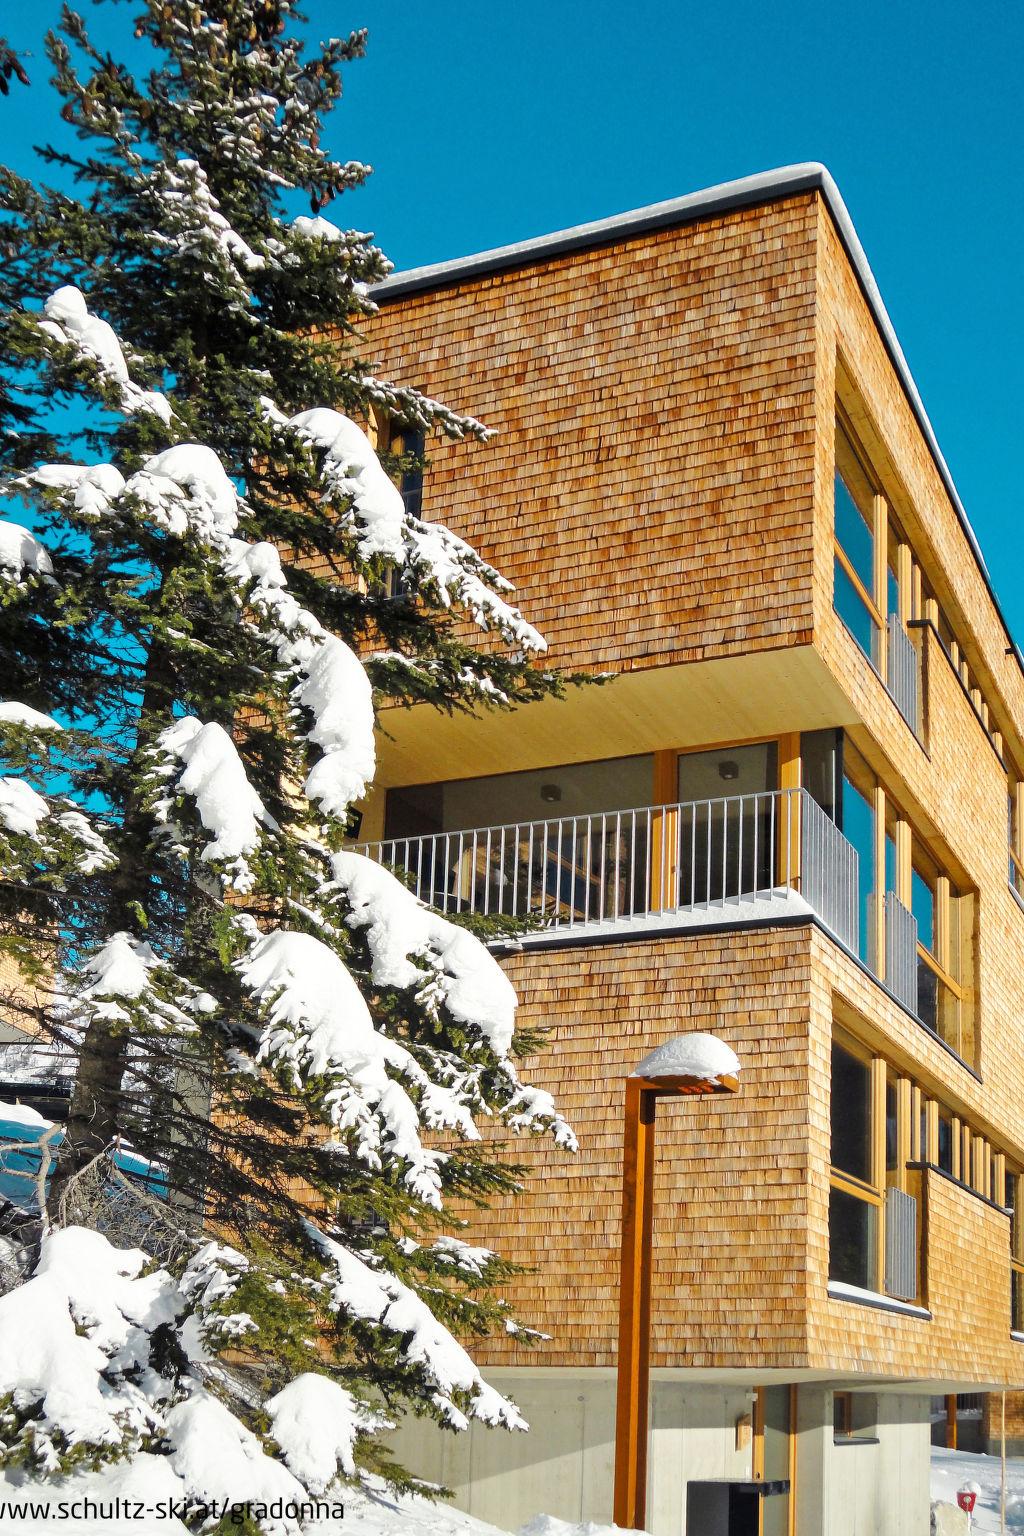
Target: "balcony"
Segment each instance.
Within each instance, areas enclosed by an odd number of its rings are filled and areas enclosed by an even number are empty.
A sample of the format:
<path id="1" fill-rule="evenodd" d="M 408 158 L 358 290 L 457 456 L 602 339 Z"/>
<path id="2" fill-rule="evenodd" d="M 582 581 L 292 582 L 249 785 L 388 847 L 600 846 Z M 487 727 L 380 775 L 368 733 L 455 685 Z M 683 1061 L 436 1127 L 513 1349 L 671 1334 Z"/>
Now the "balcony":
<path id="1" fill-rule="evenodd" d="M 361 845 L 360 851 L 402 874 L 420 899 L 444 913 L 467 912 L 524 922 L 523 944 L 562 942 L 575 933 L 591 938 L 744 923 L 812 913 L 853 953 L 858 953 L 858 854 L 805 789 L 782 790 L 410 837 Z"/>

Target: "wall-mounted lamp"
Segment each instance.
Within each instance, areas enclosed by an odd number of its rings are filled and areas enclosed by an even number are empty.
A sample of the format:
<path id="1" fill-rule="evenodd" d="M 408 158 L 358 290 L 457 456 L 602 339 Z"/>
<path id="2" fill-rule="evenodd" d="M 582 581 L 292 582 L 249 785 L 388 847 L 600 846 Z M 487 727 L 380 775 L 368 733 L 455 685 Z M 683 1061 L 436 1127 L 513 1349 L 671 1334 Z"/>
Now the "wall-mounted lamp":
<path id="1" fill-rule="evenodd" d="M 541 784 L 540 793 L 540 797 L 543 802 L 548 803 L 556 803 L 561 801 L 562 797 L 562 790 L 560 785 L 552 783 Z"/>
<path id="2" fill-rule="evenodd" d="M 739 766 L 736 760 L 728 759 L 719 761 L 718 770 L 720 778 L 726 781 L 731 781 L 736 780 L 739 776 Z"/>

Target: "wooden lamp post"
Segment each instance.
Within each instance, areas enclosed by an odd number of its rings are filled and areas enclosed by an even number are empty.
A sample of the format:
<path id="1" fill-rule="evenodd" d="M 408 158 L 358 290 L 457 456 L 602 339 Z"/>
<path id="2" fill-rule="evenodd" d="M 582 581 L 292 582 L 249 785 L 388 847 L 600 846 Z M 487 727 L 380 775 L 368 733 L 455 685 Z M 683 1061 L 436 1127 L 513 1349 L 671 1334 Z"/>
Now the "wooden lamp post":
<path id="1" fill-rule="evenodd" d="M 730 1093 L 738 1089 L 739 1062 L 731 1049 L 714 1036 L 694 1033 L 670 1041 L 646 1057 L 626 1081 L 618 1360 L 615 1450 L 614 1523 L 628 1530 L 644 1530 L 646 1516 L 653 1193 L 656 1103 L 659 1098 Z"/>

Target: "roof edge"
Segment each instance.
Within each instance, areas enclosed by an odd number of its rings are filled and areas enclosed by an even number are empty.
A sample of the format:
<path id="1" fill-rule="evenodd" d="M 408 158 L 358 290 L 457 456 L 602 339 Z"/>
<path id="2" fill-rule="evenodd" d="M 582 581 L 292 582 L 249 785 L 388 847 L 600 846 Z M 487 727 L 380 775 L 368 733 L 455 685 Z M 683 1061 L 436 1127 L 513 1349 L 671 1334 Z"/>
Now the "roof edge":
<path id="1" fill-rule="evenodd" d="M 866 255 L 837 184 L 824 163 L 812 161 L 787 166 L 726 182 L 674 199 L 464 257 L 394 273 L 371 289 L 371 297 L 384 304 L 417 292 L 439 288 L 624 239 L 661 228 L 680 226 L 719 214 L 776 201 L 811 190 L 822 195 L 968 543 L 1019 666 L 1024 672 L 1024 663 L 999 602 L 980 545 L 943 454 Z"/>

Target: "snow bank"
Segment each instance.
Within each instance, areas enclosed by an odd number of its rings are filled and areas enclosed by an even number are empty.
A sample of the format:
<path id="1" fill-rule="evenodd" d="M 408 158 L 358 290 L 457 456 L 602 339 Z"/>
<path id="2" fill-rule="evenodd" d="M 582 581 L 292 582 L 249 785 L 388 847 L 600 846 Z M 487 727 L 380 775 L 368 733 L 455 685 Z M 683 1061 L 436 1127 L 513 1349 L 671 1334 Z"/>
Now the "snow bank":
<path id="1" fill-rule="evenodd" d="M 690 1076 L 717 1083 L 723 1076 L 736 1076 L 740 1070 L 740 1062 L 734 1051 L 720 1039 L 708 1033 L 694 1032 L 677 1037 L 658 1047 L 641 1061 L 634 1071 L 637 1077 Z"/>
<path id="2" fill-rule="evenodd" d="M 563 1521 L 552 1516 L 543 1514 L 535 1517 L 520 1528 L 518 1536 L 632 1536 L 625 1528 L 600 1524 L 589 1521 L 580 1523 Z"/>
<path id="3" fill-rule="evenodd" d="M 957 1489 L 974 1484 L 980 1491 L 973 1518 L 974 1536 L 993 1536 L 1000 1531 L 1000 1463 L 998 1458 L 932 1446 L 931 1455 L 931 1499 L 955 1505 Z M 1007 1458 L 1007 1485 L 1006 1528 L 1008 1532 L 1024 1532 L 1024 1458 Z"/>

